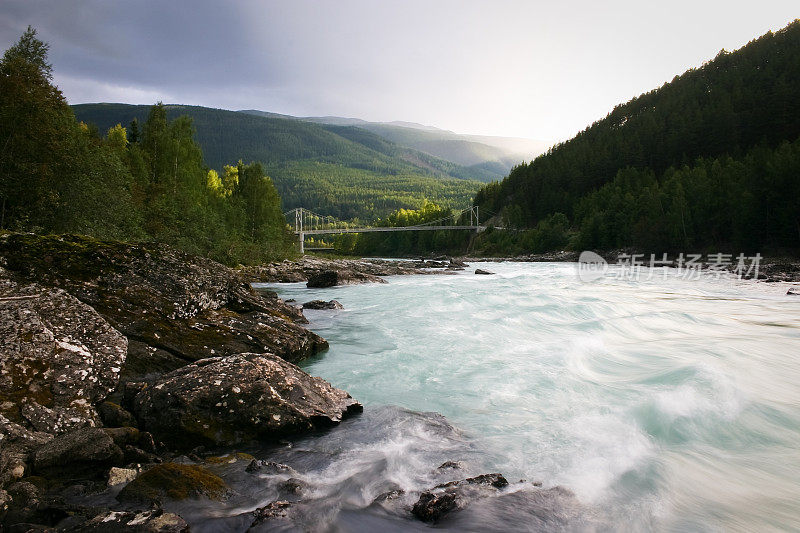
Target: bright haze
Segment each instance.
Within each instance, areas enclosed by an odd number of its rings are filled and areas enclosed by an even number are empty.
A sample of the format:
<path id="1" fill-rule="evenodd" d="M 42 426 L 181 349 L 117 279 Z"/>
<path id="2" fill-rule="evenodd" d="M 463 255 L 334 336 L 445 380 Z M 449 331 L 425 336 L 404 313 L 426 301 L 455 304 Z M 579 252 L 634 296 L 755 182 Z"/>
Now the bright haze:
<path id="1" fill-rule="evenodd" d="M 548 1 L 390 0 L 182 1 L 146 0 L 2 0 L 0 7 L 0 44 L 4 50 L 16 41 L 29 24 L 37 29 L 41 38 L 50 43 L 56 82 L 70 102 L 181 103 L 229 109 L 255 109 L 300 116 L 337 115 L 375 121 L 412 121 L 464 133 L 523 137 L 549 141 L 565 140 L 610 111 L 613 106 L 667 82 L 677 74 L 713 58 L 722 49 L 733 50 L 768 31 L 776 31 L 800 15 L 797 0 L 745 2 L 715 1 Z"/>

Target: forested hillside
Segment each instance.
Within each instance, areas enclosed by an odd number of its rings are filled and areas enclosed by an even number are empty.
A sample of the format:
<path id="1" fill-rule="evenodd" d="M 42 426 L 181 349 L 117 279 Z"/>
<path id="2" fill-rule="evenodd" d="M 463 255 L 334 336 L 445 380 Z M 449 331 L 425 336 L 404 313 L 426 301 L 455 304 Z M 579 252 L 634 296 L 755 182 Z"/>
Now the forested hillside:
<path id="1" fill-rule="evenodd" d="M 52 83 L 52 69 L 47 60 L 48 48 L 30 27 L 16 45 L 7 50 L 0 61 L 0 230 L 29 231 L 44 233 L 76 233 L 103 238 L 130 241 L 146 240 L 167 243 L 194 254 L 205 255 L 229 264 L 256 263 L 286 257 L 293 251 L 293 238 L 288 232 L 275 188 L 259 164 L 228 166 L 222 177 L 205 166 L 201 149 L 194 140 L 192 119 L 183 115 L 170 120 L 164 105 L 143 108 L 143 120 L 129 129 L 115 123 L 101 132 L 77 121 L 61 92 Z"/>
<path id="2" fill-rule="evenodd" d="M 615 108 L 608 116 L 528 164 L 518 165 L 503 182 L 487 185 L 478 194 L 474 203 L 488 211 L 501 212 L 510 226 L 531 227 L 554 213 L 564 213 L 579 236 L 575 246 L 598 247 L 636 246 L 657 251 L 687 246 L 704 247 L 732 246 L 753 250 L 762 247 L 800 249 L 800 24 L 796 21 L 777 33 L 768 33 L 735 52 L 721 52 L 713 61 L 674 78 L 671 82 Z"/>
<path id="3" fill-rule="evenodd" d="M 184 115 L 192 117 L 198 143 L 203 148 L 206 164 L 218 170 L 232 161 L 261 162 L 281 195 L 284 210 L 304 207 L 326 215 L 367 220 L 387 215 L 396 208 L 418 208 L 427 199 L 445 205 L 467 206 L 480 186 L 473 178 L 486 179 L 490 176 L 480 169 L 471 170 L 412 149 L 401 147 L 366 130 L 349 127 L 325 126 L 289 119 L 259 116 L 229 111 L 194 106 L 166 105 L 169 118 Z M 148 111 L 149 107 L 120 104 L 82 104 L 73 106 L 78 119 L 97 126 L 101 132 L 117 123 L 129 125 L 135 120 L 141 124 Z"/>
<path id="4" fill-rule="evenodd" d="M 332 116 L 322 117 L 295 117 L 257 110 L 244 110 L 239 112 L 265 117 L 281 118 L 332 126 L 349 126 L 362 131 L 366 130 L 400 147 L 423 153 L 434 158 L 447 161 L 462 168 L 455 173 L 446 172 L 457 177 L 466 176 L 484 181 L 488 181 L 505 176 L 512 167 L 524 161 L 529 161 L 546 150 L 549 143 L 527 139 L 457 134 L 452 132 L 409 122 L 371 122 L 359 119 Z"/>

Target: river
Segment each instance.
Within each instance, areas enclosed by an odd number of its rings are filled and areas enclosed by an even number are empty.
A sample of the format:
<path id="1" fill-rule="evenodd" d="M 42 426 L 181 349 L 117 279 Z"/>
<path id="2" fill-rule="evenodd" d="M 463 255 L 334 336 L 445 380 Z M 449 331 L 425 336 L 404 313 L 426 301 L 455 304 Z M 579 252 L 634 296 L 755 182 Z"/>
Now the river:
<path id="1" fill-rule="evenodd" d="M 496 275 L 473 275 L 474 267 L 456 275 L 396 276 L 387 283 L 310 289 L 301 284 L 279 285 L 282 298 L 339 300 L 345 310 L 305 311 L 312 329 L 330 341 L 331 350 L 303 364 L 304 370 L 348 391 L 365 406 L 365 414 L 327 436 L 308 439 L 297 445 L 308 452 L 336 449 L 336 459 L 316 465 L 316 494 L 340 499 L 326 519 L 348 530 L 348 510 L 366 506 L 378 492 L 395 487 L 416 491 L 435 480 L 429 472 L 444 460 L 464 461 L 472 472 L 502 472 L 509 480 L 526 479 L 567 487 L 611 529 L 685 531 L 755 531 L 800 529 L 800 297 L 786 295 L 786 285 L 757 283 L 708 274 L 691 280 L 670 269 L 658 270 L 650 279 L 611 275 L 589 282 L 579 281 L 575 263 L 505 263 L 478 264 Z M 415 413 L 440 413 L 452 428 L 437 436 L 435 415 Z"/>

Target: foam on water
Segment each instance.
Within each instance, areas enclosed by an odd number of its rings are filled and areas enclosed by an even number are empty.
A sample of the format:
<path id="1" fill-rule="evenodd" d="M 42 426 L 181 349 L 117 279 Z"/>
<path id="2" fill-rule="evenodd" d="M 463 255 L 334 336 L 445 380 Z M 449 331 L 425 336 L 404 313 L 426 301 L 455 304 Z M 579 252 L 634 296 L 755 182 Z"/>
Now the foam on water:
<path id="1" fill-rule="evenodd" d="M 300 301 L 336 298 L 346 309 L 337 311 L 306 311 L 312 329 L 330 341 L 331 350 L 305 364 L 306 370 L 350 392 L 370 410 L 388 406 L 440 413 L 464 433 L 481 467 L 515 478 L 540 479 L 548 486 L 561 484 L 572 489 L 583 502 L 603 509 L 620 528 L 711 531 L 730 530 L 800 529 L 800 450 L 800 298 L 785 295 L 785 287 L 709 277 L 685 281 L 670 271 L 639 281 L 606 278 L 581 284 L 574 264 L 499 263 L 487 266 L 496 276 L 454 275 L 391 277 L 388 283 L 313 290 L 296 283 L 277 287 L 282 296 Z M 403 462 L 421 461 L 415 451 L 424 432 L 397 434 L 364 450 L 381 456 L 395 484 L 419 487 L 422 464 L 402 469 Z M 340 481 L 352 473 L 353 464 L 338 462 L 323 473 Z M 435 440 L 423 444 L 429 451 L 437 446 Z"/>

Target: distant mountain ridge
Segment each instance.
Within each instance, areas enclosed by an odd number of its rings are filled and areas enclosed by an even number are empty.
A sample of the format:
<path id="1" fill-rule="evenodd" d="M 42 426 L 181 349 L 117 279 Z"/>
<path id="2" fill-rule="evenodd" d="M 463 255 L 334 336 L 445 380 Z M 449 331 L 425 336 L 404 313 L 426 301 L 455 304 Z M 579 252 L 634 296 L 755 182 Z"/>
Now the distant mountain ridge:
<path id="1" fill-rule="evenodd" d="M 497 174 L 490 169 L 465 167 L 395 143 L 363 128 L 320 124 L 292 119 L 276 114 L 250 114 L 198 106 L 165 105 L 169 119 L 189 114 L 196 130 L 196 139 L 202 148 L 206 165 L 219 171 L 225 164 L 235 164 L 238 160 L 262 162 L 280 192 L 284 208 L 303 207 L 344 219 L 372 219 L 385 216 L 395 209 L 420 207 L 427 200 L 459 209 L 467 206 L 482 182 L 492 181 Z M 147 118 L 151 106 L 109 103 L 72 105 L 77 120 L 95 124 L 101 133 L 118 123 L 127 126 L 135 118 L 142 124 Z"/>
<path id="2" fill-rule="evenodd" d="M 256 110 L 240 110 L 241 113 L 267 117 L 281 118 L 334 126 L 353 126 L 367 130 L 404 147 L 415 149 L 462 166 L 480 168 L 493 175 L 493 179 L 503 178 L 515 166 L 524 161 L 530 161 L 547 150 L 551 143 L 521 138 L 458 134 L 454 132 L 416 123 L 400 121 L 384 122 L 371 122 L 356 118 L 330 116 L 320 117 L 297 117 Z"/>

